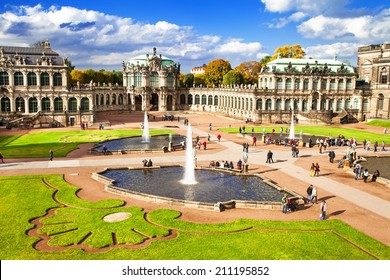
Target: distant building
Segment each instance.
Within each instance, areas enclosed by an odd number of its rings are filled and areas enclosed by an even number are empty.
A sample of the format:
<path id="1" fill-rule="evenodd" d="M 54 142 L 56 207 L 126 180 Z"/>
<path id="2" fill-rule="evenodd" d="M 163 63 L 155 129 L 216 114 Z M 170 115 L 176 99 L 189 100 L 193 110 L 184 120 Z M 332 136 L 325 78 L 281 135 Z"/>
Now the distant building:
<path id="1" fill-rule="evenodd" d="M 369 90 L 371 95 L 370 117 L 375 118 L 390 118 L 390 44 L 380 44 L 376 45 L 363 46 L 358 48 L 358 72 L 361 89 Z"/>
<path id="2" fill-rule="evenodd" d="M 191 69 L 191 73 L 195 75 L 196 74 L 203 74 L 205 72 L 206 68 L 206 66 L 208 65 L 204 64 L 201 66 L 195 67 Z"/>

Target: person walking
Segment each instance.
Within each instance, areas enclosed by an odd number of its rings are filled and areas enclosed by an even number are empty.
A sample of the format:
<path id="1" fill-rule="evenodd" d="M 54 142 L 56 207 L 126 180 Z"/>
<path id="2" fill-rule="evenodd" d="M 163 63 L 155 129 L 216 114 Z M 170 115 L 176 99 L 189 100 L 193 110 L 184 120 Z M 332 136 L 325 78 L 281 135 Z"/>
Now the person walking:
<path id="1" fill-rule="evenodd" d="M 320 207 L 321 211 L 320 220 L 325 220 L 326 218 L 326 212 L 328 208 L 326 201 L 327 200 L 323 200 L 321 203 Z"/>
<path id="2" fill-rule="evenodd" d="M 381 146 L 381 151 L 385 151 L 385 143 L 383 140 Z"/>
<path id="3" fill-rule="evenodd" d="M 333 151 L 329 151 L 328 156 L 329 154 L 329 162 L 332 163 L 334 162 L 335 154 L 335 152 Z"/>
<path id="4" fill-rule="evenodd" d="M 311 196 L 311 201 L 312 205 L 313 203 L 317 204 L 317 197 L 318 195 L 317 191 L 317 187 L 315 186 L 313 186 Z"/>
<path id="5" fill-rule="evenodd" d="M 320 167 L 318 163 L 316 163 L 315 168 L 315 174 L 313 175 L 318 176 L 319 176 L 320 171 Z"/>
<path id="6" fill-rule="evenodd" d="M 285 192 L 282 198 L 282 213 L 286 214 L 287 212 L 287 208 L 288 202 L 287 195 Z"/>
<path id="7" fill-rule="evenodd" d="M 376 140 L 374 143 L 374 152 L 377 152 L 378 144 L 378 143 Z"/>
<path id="8" fill-rule="evenodd" d="M 267 159 L 266 163 L 271 163 L 272 162 L 273 164 L 273 154 L 271 150 L 269 150 L 267 154 Z"/>
<path id="9" fill-rule="evenodd" d="M 0 159 L 2 163 L 6 163 L 4 161 L 4 157 L 0 151 Z"/>
<path id="10" fill-rule="evenodd" d="M 257 140 L 256 136 L 253 136 L 253 146 L 256 146 Z"/>
<path id="11" fill-rule="evenodd" d="M 51 149 L 49 152 L 49 160 L 52 161 L 54 156 L 54 153 Z"/>
<path id="12" fill-rule="evenodd" d="M 220 142 L 221 136 L 219 133 L 217 136 L 218 142 Z"/>
<path id="13" fill-rule="evenodd" d="M 312 203 L 312 199 L 313 185 L 310 185 L 307 189 L 307 202 L 308 202 Z"/>
<path id="14" fill-rule="evenodd" d="M 313 177 L 315 176 L 315 165 L 316 164 L 312 163 L 310 169 L 310 176 Z"/>
<path id="15" fill-rule="evenodd" d="M 366 168 L 363 173 L 363 177 L 364 183 L 367 183 L 367 180 L 369 176 L 369 172 L 367 168 Z"/>
<path id="16" fill-rule="evenodd" d="M 355 174 L 355 180 L 358 180 L 361 174 L 361 168 L 362 168 L 360 164 L 358 162 L 355 166 L 354 170 Z"/>

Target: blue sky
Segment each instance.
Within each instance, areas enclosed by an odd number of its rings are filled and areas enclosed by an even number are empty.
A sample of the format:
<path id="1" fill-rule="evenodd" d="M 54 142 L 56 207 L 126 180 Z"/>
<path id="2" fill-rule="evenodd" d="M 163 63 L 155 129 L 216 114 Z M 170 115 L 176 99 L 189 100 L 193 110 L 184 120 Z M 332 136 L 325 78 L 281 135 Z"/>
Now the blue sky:
<path id="1" fill-rule="evenodd" d="M 74 65 L 79 69 L 93 69 L 120 70 L 122 62 L 141 54 L 152 53 L 153 46 L 157 48 L 157 53 L 171 58 L 181 64 L 182 73 L 189 73 L 192 67 L 199 66 L 218 58 L 229 60 L 233 68 L 243 61 L 258 60 L 267 55 L 272 55 L 277 47 L 285 45 L 299 44 L 304 48 L 307 57 L 324 58 L 332 58 L 336 54 L 339 59 L 356 65 L 358 46 L 390 42 L 390 3 L 384 0 L 371 1 L 337 0 L 233 0 L 215 1 L 211 0 L 181 1 L 158 0 L 152 1 L 67 1 L 3 0 L 0 6 L 0 45 L 27 46 L 35 42 L 48 39 L 51 43 L 53 49 L 65 57 L 69 57 Z"/>

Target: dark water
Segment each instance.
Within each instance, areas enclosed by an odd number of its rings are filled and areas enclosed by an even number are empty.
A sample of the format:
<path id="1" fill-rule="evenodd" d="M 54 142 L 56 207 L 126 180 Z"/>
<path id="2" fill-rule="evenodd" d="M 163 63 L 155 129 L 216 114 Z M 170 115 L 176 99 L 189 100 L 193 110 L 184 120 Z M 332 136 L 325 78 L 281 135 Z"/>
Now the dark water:
<path id="1" fill-rule="evenodd" d="M 154 136 L 150 137 L 150 143 L 142 143 L 142 136 L 133 137 L 129 137 L 111 140 L 106 141 L 99 143 L 102 144 L 97 147 L 93 149 L 102 153 L 103 145 L 105 145 L 109 151 L 126 150 L 161 150 L 164 145 L 168 147 L 169 143 L 169 135 L 160 135 L 158 136 Z M 173 145 L 177 145 L 184 141 L 185 141 L 185 137 L 180 135 L 172 135 L 172 141 Z"/>
<path id="2" fill-rule="evenodd" d="M 283 193 L 266 184 L 259 178 L 255 176 L 237 176 L 231 175 L 225 172 L 206 170 L 195 170 L 196 185 L 185 185 L 180 183 L 184 175 L 184 168 L 178 167 L 167 167 L 158 169 L 132 170 L 108 170 L 99 174 L 116 181 L 115 186 L 120 188 L 147 194 L 176 199 L 211 203 L 222 202 L 232 200 L 261 201 L 269 201 L 280 202 L 283 195 Z"/>

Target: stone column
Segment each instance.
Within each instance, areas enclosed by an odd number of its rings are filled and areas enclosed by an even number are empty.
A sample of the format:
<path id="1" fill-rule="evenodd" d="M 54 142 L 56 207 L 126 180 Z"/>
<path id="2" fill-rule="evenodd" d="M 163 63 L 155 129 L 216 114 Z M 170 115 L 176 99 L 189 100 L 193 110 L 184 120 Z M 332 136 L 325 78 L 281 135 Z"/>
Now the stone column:
<path id="1" fill-rule="evenodd" d="M 27 95 L 25 99 L 24 98 L 25 106 L 25 113 L 28 114 L 29 114 L 29 105 L 28 107 L 29 103 L 28 105 L 29 101 L 28 103 L 29 98 Z"/>

